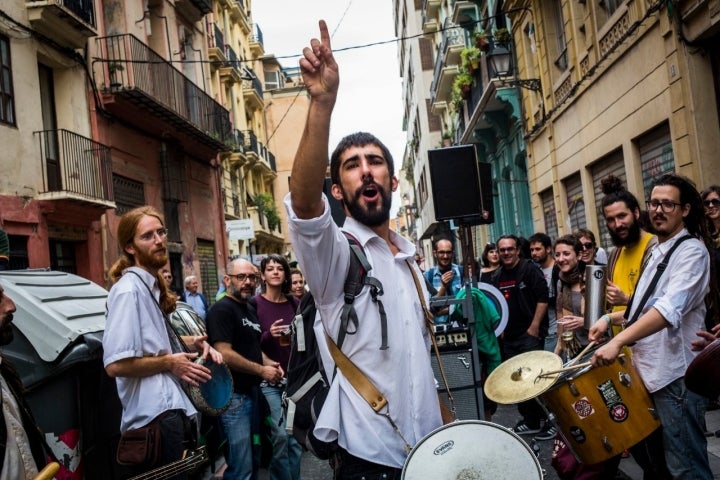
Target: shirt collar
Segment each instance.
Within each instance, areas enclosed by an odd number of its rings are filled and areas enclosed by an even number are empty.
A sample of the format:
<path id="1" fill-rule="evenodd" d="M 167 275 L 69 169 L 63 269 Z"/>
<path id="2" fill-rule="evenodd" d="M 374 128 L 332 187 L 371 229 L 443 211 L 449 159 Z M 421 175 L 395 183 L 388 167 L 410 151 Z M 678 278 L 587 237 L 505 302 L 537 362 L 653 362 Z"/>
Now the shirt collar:
<path id="1" fill-rule="evenodd" d="M 366 248 L 368 242 L 373 238 L 379 238 L 379 236 L 370 228 L 351 217 L 346 217 L 342 229 L 355 236 L 363 248 Z M 403 257 L 408 256 L 413 257 L 415 253 L 415 245 L 391 229 L 389 232 L 389 239 L 400 251 L 398 255 Z"/>

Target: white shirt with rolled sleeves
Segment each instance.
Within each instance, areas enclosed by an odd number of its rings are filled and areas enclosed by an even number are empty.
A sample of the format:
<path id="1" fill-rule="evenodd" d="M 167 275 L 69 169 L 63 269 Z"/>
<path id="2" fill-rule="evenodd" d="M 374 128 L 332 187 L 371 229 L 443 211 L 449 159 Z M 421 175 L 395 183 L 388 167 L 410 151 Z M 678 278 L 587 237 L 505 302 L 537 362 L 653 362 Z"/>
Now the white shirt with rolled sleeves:
<path id="1" fill-rule="evenodd" d="M 382 282 L 385 293 L 380 297 L 387 314 L 389 349 L 381 351 L 380 316 L 367 288 L 355 299 L 354 305 L 359 319 L 357 333 L 345 337 L 342 350 L 387 398 L 391 416 L 409 445 L 413 446 L 428 433 L 442 424 L 433 374 L 429 356 L 430 342 L 415 284 L 406 262 L 408 258 L 420 280 L 421 274 L 414 261 L 414 246 L 394 232 L 390 232 L 391 241 L 401 250 L 394 257 L 385 241 L 368 228 L 351 218 L 347 218 L 343 228 L 359 240 L 372 267 L 370 274 Z M 332 220 L 327 199 L 323 196 L 325 211 L 320 217 L 300 220 L 292 211 L 289 193 L 285 198 L 291 241 L 310 290 L 314 296 L 322 322 L 316 320 L 315 331 L 328 378 L 332 378 L 334 365 L 324 338 L 324 329 L 336 340 L 339 329 L 340 314 L 343 303 L 343 289 L 350 262 L 348 241 Z M 386 418 L 375 413 L 338 370 L 313 433 L 321 440 L 330 441 L 337 439 L 340 446 L 353 455 L 375 463 L 401 468 L 407 456 L 402 440 Z M 427 302 L 429 297 L 424 282 L 420 282 Z"/>
<path id="2" fill-rule="evenodd" d="M 653 307 L 669 322 L 669 327 L 637 341 L 632 348 L 633 361 L 647 388 L 651 393 L 657 391 L 685 375 L 686 368 L 697 354 L 691 350 L 691 342 L 697 340 L 696 332 L 704 329 L 705 307 L 704 298 L 708 290 L 709 278 L 709 254 L 704 244 L 696 238 L 684 240 L 672 254 L 665 271 L 660 278 L 654 292 L 648 300 L 643 309 L 643 313 Z M 666 253 L 679 238 L 689 233 L 684 229 L 672 238 L 654 247 L 647 265 L 636 286 L 630 318 L 656 272 L 657 266 L 664 258 Z"/>

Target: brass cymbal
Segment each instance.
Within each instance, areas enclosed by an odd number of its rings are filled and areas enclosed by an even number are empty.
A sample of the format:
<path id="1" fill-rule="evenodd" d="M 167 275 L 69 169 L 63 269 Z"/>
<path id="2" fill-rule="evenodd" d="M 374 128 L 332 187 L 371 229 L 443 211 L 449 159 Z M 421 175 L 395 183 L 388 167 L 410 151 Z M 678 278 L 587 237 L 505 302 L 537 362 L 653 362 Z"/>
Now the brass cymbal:
<path id="1" fill-rule="evenodd" d="M 544 372 L 554 371 L 562 368 L 562 359 L 557 355 L 551 352 L 541 350 L 524 353 L 511 358 L 501 364 L 487 377 L 484 388 L 485 395 L 492 400 L 501 404 L 511 404 L 526 401 L 543 393 L 551 387 L 558 378 L 559 374 L 543 377 L 539 376 Z"/>

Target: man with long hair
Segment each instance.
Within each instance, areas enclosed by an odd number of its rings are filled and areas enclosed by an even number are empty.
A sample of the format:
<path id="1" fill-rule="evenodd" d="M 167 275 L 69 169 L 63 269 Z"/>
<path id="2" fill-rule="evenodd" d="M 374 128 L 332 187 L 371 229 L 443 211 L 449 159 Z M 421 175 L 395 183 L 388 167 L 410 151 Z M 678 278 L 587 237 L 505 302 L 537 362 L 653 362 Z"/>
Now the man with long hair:
<path id="1" fill-rule="evenodd" d="M 165 316 L 174 311 L 177 297 L 171 293 L 160 272 L 167 262 L 167 233 L 161 215 L 149 205 L 130 210 L 120 218 L 116 237 L 122 254 L 108 272 L 113 284 L 107 299 L 107 320 L 103 337 L 104 365 L 108 375 L 115 378 L 123 410 L 120 428 L 121 432 L 146 426 L 152 422 L 160 422 L 161 440 L 161 452 L 156 464 L 139 466 L 132 469 L 140 472 L 181 460 L 184 450 L 194 447 L 197 428 L 197 411 L 181 387 L 179 381 L 183 381 L 195 386 L 210 379 L 210 370 L 194 362 L 200 351 L 204 359 L 209 354 L 215 362 L 222 363 L 222 356 L 206 342 L 206 337 L 194 337 L 192 346 L 198 352 L 184 353 L 177 343 L 174 347 L 171 339 L 179 337 L 167 329 L 169 324 Z M 178 474 L 177 479 L 186 478 Z"/>
<path id="2" fill-rule="evenodd" d="M 647 206 L 653 230 L 658 237 L 658 245 L 654 247 L 637 283 L 634 295 L 625 311 L 603 315 L 590 329 L 590 340 L 601 340 L 610 324 L 626 324 L 625 328 L 597 350 L 592 358 L 593 365 L 607 365 L 613 362 L 625 346 L 632 346 L 633 362 L 652 397 L 662 426 L 664 452 L 668 469 L 673 478 L 690 478 L 708 480 L 713 478 L 708 459 L 704 417 L 707 402 L 703 397 L 688 390 L 684 383 L 685 372 L 695 355 L 691 346 L 697 338 L 696 332 L 703 329 L 706 310 L 704 298 L 708 290 L 710 272 L 709 241 L 700 195 L 689 180 L 677 174 L 665 174 L 654 181 Z M 657 276 L 658 268 L 672 247 L 674 249 L 663 273 Z"/>

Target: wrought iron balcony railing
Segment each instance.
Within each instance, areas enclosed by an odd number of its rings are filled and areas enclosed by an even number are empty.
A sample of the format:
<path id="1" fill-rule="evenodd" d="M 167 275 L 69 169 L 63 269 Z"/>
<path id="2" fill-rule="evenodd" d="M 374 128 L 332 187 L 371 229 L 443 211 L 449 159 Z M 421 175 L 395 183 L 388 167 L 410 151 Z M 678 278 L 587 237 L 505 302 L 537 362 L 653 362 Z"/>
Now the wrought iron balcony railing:
<path id="1" fill-rule="evenodd" d="M 110 148 L 93 140 L 64 129 L 33 132 L 38 136 L 40 149 L 43 177 L 43 193 L 58 192 L 67 194 L 81 200 L 105 203 L 114 201 L 112 185 L 112 173 Z"/>
<path id="2" fill-rule="evenodd" d="M 274 154 L 272 154 L 264 144 L 258 140 L 256 134 L 251 130 L 244 131 L 245 149 L 246 153 L 249 152 L 253 153 L 258 156 L 258 158 L 265 161 L 273 172 L 277 172 L 276 167 L 276 163 Z"/>
<path id="3" fill-rule="evenodd" d="M 190 134 L 202 136 L 204 141 L 219 145 L 231 138 L 231 125 L 228 111 L 161 56 L 131 34 L 123 34 L 97 38 L 99 56 L 101 61 L 96 63 L 94 71 L 95 82 L 105 90 L 117 95 L 126 96 L 141 107 L 151 110 L 156 116 Z"/>

